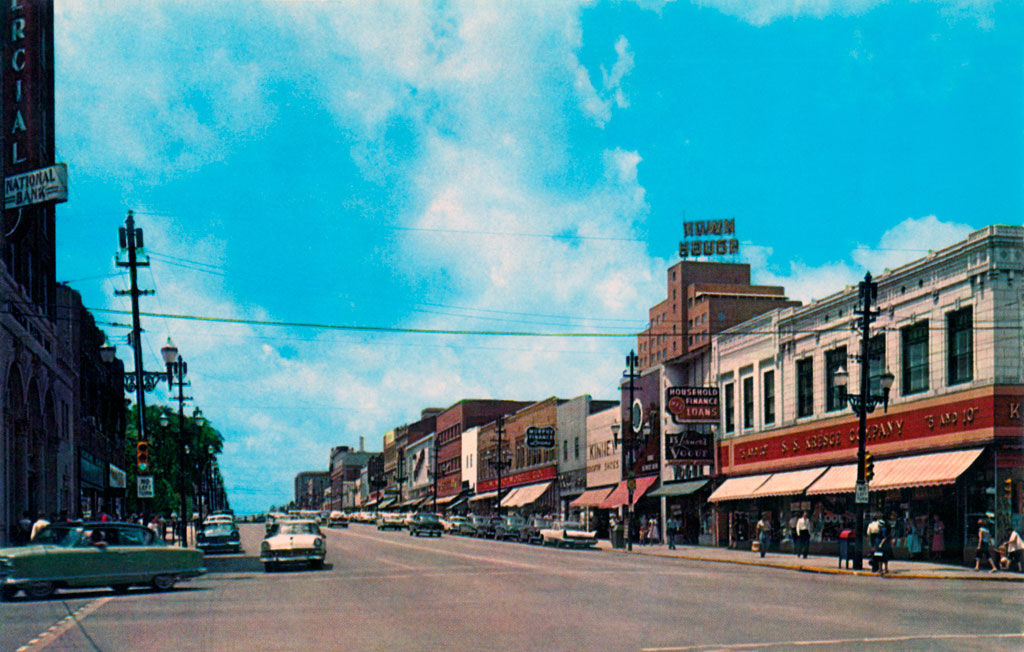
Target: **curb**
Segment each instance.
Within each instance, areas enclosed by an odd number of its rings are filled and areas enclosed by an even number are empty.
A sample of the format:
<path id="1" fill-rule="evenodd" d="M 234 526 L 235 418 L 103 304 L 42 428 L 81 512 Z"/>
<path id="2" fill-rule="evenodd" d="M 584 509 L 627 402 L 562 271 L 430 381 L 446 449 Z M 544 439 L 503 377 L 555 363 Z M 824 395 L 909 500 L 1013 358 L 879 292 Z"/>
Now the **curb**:
<path id="1" fill-rule="evenodd" d="M 984 574 L 972 575 L 906 573 L 900 574 L 879 574 L 870 571 L 826 568 L 822 567 L 778 563 L 751 561 L 739 559 L 723 559 L 645 551 L 635 551 L 628 553 L 624 550 L 602 548 L 602 550 L 614 553 L 642 555 L 667 559 L 729 564 L 745 566 L 753 566 L 810 573 L 833 575 L 843 575 L 867 577 L 878 577 L 884 579 L 914 579 L 937 580 L 952 580 L 998 582 L 1024 582 L 1024 575 L 994 574 L 986 571 Z"/>

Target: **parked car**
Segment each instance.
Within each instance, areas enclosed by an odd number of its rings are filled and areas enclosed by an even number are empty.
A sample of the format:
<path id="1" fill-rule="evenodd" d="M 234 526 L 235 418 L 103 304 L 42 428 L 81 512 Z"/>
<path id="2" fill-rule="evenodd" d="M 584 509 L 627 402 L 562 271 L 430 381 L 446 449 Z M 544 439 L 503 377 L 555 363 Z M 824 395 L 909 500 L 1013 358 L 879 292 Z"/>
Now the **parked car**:
<path id="1" fill-rule="evenodd" d="M 480 515 L 471 515 L 465 528 L 465 533 L 470 536 L 482 537 L 486 535 L 487 530 L 490 523 L 491 517 Z"/>
<path id="2" fill-rule="evenodd" d="M 424 534 L 431 536 L 441 536 L 443 528 L 439 518 L 435 514 L 427 513 L 415 513 L 408 522 L 407 526 L 411 536 L 418 536 Z"/>
<path id="3" fill-rule="evenodd" d="M 196 545 L 203 553 L 222 552 L 242 552 L 239 530 L 232 522 L 214 522 L 205 525 L 197 535 Z"/>
<path id="4" fill-rule="evenodd" d="M 340 511 L 331 511 L 327 519 L 328 527 L 338 527 L 347 528 L 349 523 L 349 517 L 344 513 Z"/>
<path id="5" fill-rule="evenodd" d="M 519 541 L 527 543 L 534 544 L 543 543 L 543 538 L 541 534 L 541 530 L 551 528 L 554 522 L 553 520 L 539 517 L 531 517 L 520 531 Z"/>
<path id="6" fill-rule="evenodd" d="M 452 516 L 447 519 L 448 527 L 448 531 L 452 534 L 465 534 L 463 527 L 470 521 L 466 516 Z"/>
<path id="7" fill-rule="evenodd" d="M 549 528 L 540 529 L 543 545 L 555 545 L 561 547 L 591 547 L 597 544 L 595 532 L 587 531 L 580 523 L 572 521 L 554 521 Z"/>
<path id="8" fill-rule="evenodd" d="M 306 563 L 310 568 L 317 569 L 322 568 L 326 555 L 326 542 L 315 520 L 306 519 L 304 520 L 282 520 L 275 524 L 265 538 L 261 545 L 260 561 L 264 564 L 266 572 L 270 572 L 285 564 Z"/>
<path id="9" fill-rule="evenodd" d="M 378 530 L 392 529 L 399 530 L 404 527 L 404 515 L 402 514 L 387 512 L 383 512 L 378 515 L 376 525 Z"/>
<path id="10" fill-rule="evenodd" d="M 518 540 L 522 529 L 526 525 L 526 521 L 521 516 L 515 515 L 500 518 L 493 524 L 493 537 L 496 539 L 505 540 L 507 539 Z"/>
<path id="11" fill-rule="evenodd" d="M 0 592 L 4 601 L 23 591 L 31 598 L 46 598 L 58 589 L 108 586 L 121 593 L 136 585 L 149 585 L 157 590 L 170 590 L 177 581 L 202 575 L 206 572 L 201 551 L 169 546 L 151 530 L 136 524 L 113 522 L 96 523 L 88 522 L 75 524 L 53 524 L 40 531 L 30 545 L 14 548 L 0 548 Z"/>

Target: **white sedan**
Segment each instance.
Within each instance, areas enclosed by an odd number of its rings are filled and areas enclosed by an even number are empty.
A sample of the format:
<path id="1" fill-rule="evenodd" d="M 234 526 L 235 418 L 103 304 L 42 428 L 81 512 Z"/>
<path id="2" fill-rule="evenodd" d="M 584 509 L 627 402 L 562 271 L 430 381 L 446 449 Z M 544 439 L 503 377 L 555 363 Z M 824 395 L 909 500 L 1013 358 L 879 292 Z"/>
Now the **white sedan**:
<path id="1" fill-rule="evenodd" d="M 260 561 L 264 564 L 266 572 L 271 572 L 281 565 L 303 563 L 314 569 L 322 568 L 326 554 L 326 541 L 314 520 L 284 520 L 273 524 L 261 545 Z"/>
<path id="2" fill-rule="evenodd" d="M 596 533 L 587 531 L 579 522 L 561 522 L 557 521 L 552 523 L 550 528 L 541 529 L 539 533 L 544 545 L 555 545 L 561 547 L 591 547 L 597 544 Z"/>

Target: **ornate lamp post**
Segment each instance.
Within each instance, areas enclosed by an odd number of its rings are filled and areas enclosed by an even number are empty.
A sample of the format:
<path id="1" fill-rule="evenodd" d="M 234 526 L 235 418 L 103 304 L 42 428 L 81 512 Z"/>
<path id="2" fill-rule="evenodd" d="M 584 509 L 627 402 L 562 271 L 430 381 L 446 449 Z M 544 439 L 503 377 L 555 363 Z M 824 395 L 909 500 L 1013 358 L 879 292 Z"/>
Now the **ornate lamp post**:
<path id="1" fill-rule="evenodd" d="M 862 306 L 855 311 L 861 318 L 859 327 L 861 332 L 860 355 L 852 359 L 859 359 L 861 364 L 860 385 L 860 392 L 856 394 L 847 393 L 846 389 L 849 383 L 849 373 L 841 366 L 833 376 L 835 384 L 840 392 L 840 401 L 849 402 L 852 410 L 858 415 L 858 435 L 856 505 L 856 544 L 853 552 L 854 570 L 863 569 L 864 504 L 868 502 L 868 478 L 866 472 L 866 424 L 867 414 L 874 411 L 875 407 L 881 402 L 886 412 L 894 375 L 887 370 L 881 376 L 879 382 L 882 392 L 881 396 L 870 394 L 869 387 L 870 366 L 869 345 L 869 335 L 870 325 L 878 313 L 870 308 L 877 295 L 877 283 L 872 282 L 870 273 L 866 273 L 865 280 L 859 283 L 859 296 Z"/>
<path id="2" fill-rule="evenodd" d="M 632 551 L 632 513 L 633 497 L 636 484 L 635 473 L 635 452 L 643 447 L 650 432 L 650 424 L 643 422 L 641 411 L 635 404 L 635 381 L 640 375 L 637 370 L 639 360 L 632 349 L 626 358 L 626 369 L 623 374 L 623 381 L 628 383 L 629 403 L 627 411 L 628 419 L 620 441 L 619 435 L 622 428 L 617 420 L 611 426 L 614 444 L 621 447 L 621 463 L 626 475 L 627 501 L 625 508 L 625 526 L 627 551 Z"/>

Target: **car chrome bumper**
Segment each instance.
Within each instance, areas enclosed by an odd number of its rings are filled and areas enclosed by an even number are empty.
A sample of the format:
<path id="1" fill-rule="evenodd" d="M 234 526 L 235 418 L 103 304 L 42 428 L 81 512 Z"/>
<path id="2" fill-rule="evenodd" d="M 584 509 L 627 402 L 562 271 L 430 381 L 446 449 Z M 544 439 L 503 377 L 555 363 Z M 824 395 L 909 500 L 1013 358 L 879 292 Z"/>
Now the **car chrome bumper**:
<path id="1" fill-rule="evenodd" d="M 273 551 L 260 555 L 260 563 L 279 563 L 321 561 L 325 559 L 326 553 L 322 551 L 317 551 L 312 550 L 308 551 Z"/>

